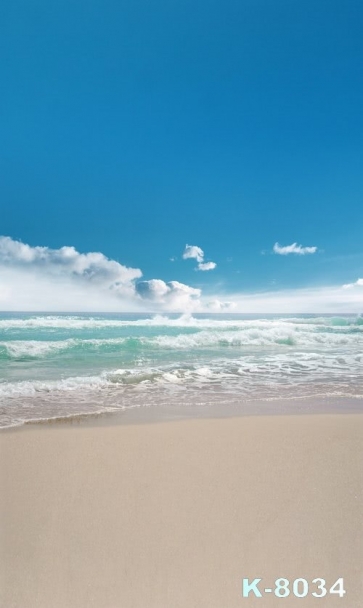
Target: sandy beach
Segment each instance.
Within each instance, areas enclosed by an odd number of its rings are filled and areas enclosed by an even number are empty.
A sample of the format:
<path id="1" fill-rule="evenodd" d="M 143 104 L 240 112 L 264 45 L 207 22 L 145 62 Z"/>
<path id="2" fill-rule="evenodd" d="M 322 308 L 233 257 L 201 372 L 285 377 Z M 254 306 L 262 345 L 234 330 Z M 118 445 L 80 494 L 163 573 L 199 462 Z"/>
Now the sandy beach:
<path id="1" fill-rule="evenodd" d="M 363 417 L 359 415 L 328 415 L 265 416 L 161 422 L 153 424 L 37 425 L 1 433 L 1 607 L 14 608 L 226 608 L 265 606 L 337 606 L 358 608 L 362 605 L 363 523 Z M 327 589 L 340 577 L 344 577 L 345 597 L 328 594 L 319 600 L 310 595 L 317 587 L 313 584 L 304 600 L 290 596 L 284 601 L 267 592 L 262 598 L 242 598 L 242 578 L 263 578 L 260 588 L 274 588 L 275 578 L 306 579 L 325 578 Z"/>

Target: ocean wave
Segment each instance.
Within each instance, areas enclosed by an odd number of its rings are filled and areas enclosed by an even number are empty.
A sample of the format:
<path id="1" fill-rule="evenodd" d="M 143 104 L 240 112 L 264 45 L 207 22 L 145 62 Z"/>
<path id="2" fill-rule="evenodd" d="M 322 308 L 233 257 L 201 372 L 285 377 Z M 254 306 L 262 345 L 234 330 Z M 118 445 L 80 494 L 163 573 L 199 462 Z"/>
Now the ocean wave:
<path id="1" fill-rule="evenodd" d="M 191 334 L 179 334 L 175 336 L 162 335 L 149 339 L 144 339 L 145 343 L 149 342 L 162 348 L 179 349 L 188 349 L 210 347 L 233 347 L 268 346 L 302 347 L 333 346 L 351 345 L 358 346 L 363 345 L 363 331 L 352 333 L 336 333 L 304 332 L 287 327 L 277 326 L 261 328 L 257 327 L 247 328 L 241 331 L 220 332 L 214 331 L 202 331 Z"/>
<path id="2" fill-rule="evenodd" d="M 205 399 L 255 399 L 295 398 L 313 395 L 363 396 L 363 318 L 351 316 L 323 316 L 252 318 L 229 316 L 208 317 L 185 315 L 142 317 L 131 316 L 42 315 L 0 318 L 0 416 L 5 426 L 22 421 L 80 415 L 142 405 L 153 405 L 163 399 L 165 403 L 192 404 Z"/>
<path id="3" fill-rule="evenodd" d="M 156 315 L 150 318 L 134 319 L 121 319 L 97 317 L 67 316 L 37 316 L 26 318 L 18 318 L 0 319 L 0 330 L 6 331 L 10 330 L 33 329 L 66 329 L 73 330 L 140 327 L 157 327 L 215 329 L 242 329 L 256 326 L 262 328 L 281 324 L 292 327 L 299 326 L 321 326 L 337 328 L 363 327 L 363 318 L 359 316 L 343 317 L 284 317 L 271 319 L 267 318 L 252 319 L 224 318 L 219 319 L 195 317 L 187 313 L 176 318 L 160 315 Z"/>
<path id="4" fill-rule="evenodd" d="M 0 398 L 7 398 L 57 392 L 67 392 L 79 389 L 94 390 L 109 388 L 164 384 L 184 384 L 189 386 L 228 382 L 229 386 L 239 387 L 243 389 L 265 386 L 269 386 L 273 383 L 297 384 L 301 382 L 324 380 L 337 380 L 341 383 L 357 382 L 363 384 L 362 368 L 363 364 L 363 352 L 341 355 L 332 353 L 302 352 L 300 353 L 277 353 L 265 356 L 252 354 L 229 359 L 217 358 L 212 361 L 183 365 L 179 363 L 156 366 L 143 366 L 139 368 L 123 368 L 112 370 L 104 370 L 98 374 L 92 375 L 71 376 L 56 380 L 26 380 L 14 382 L 0 382 Z"/>
<path id="5" fill-rule="evenodd" d="M 160 352 L 170 350 L 191 350 L 216 348 L 220 349 L 229 348 L 261 347 L 302 348 L 363 347 L 363 327 L 340 327 L 338 331 L 331 331 L 330 327 L 323 331 L 319 328 L 305 330 L 303 326 L 275 322 L 268 325 L 257 323 L 251 326 L 245 326 L 241 329 L 225 329 L 221 330 L 201 329 L 186 333 L 179 333 L 175 335 L 164 333 L 151 336 L 142 335 L 111 338 L 71 338 L 64 340 L 12 340 L 0 342 L 0 360 L 16 360 L 39 359 L 72 353 L 76 356 L 82 353 L 95 353 L 101 356 L 106 353 L 122 353 L 139 352 L 147 350 L 156 350 Z"/>
<path id="6" fill-rule="evenodd" d="M 31 340 L 25 341 L 17 340 L 6 342 L 0 342 L 0 359 L 11 359 L 18 360 L 42 358 L 50 354 L 52 354 L 71 348 L 75 342 L 75 340 L 71 339 L 70 340 L 58 341 L 41 341 Z"/>
<path id="7" fill-rule="evenodd" d="M 132 339 L 121 338 L 109 339 L 81 339 L 71 338 L 66 340 L 52 341 L 38 340 L 16 340 L 5 342 L 0 342 L 0 359 L 11 359 L 20 361 L 25 360 L 40 359 L 62 353 L 74 351 L 76 355 L 81 351 L 93 350 L 98 351 L 103 348 L 105 350 L 110 349 L 114 350 L 125 342 L 133 343 Z"/>
<path id="8" fill-rule="evenodd" d="M 179 357 L 177 362 L 154 365 L 143 363 L 138 367 L 121 368 L 71 376 L 71 368 L 62 368 L 67 377 L 55 379 L 50 378 L 6 381 L 0 381 L 0 426 L 11 426 L 34 420 L 46 420 L 95 414 L 128 408 L 152 406 L 160 403 L 192 406 L 198 403 L 228 403 L 249 400 L 297 399 L 312 396 L 328 396 L 363 397 L 363 350 L 358 352 L 319 350 L 300 351 L 285 349 L 261 353 L 259 349 L 248 354 L 235 353 L 232 357 L 218 355 L 214 358 L 198 356 L 190 363 Z"/>
<path id="9" fill-rule="evenodd" d="M 59 380 L 50 380 L 46 381 L 36 380 L 30 380 L 14 382 L 4 382 L 0 383 L 0 398 L 12 398 L 22 396 L 29 396 L 42 393 L 74 391 L 80 388 L 93 389 L 108 385 L 107 378 L 102 374 L 98 376 L 77 376 Z"/>

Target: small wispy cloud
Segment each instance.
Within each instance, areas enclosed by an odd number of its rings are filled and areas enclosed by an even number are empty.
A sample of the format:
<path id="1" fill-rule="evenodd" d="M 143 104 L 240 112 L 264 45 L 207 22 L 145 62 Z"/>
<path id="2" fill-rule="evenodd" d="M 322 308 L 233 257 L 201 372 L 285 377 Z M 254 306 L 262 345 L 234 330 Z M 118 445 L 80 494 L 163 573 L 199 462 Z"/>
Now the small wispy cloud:
<path id="1" fill-rule="evenodd" d="M 196 246 L 186 245 L 183 255 L 183 259 L 195 259 L 199 262 L 203 262 L 204 258 L 204 253 L 202 249 L 200 247 Z"/>
<path id="2" fill-rule="evenodd" d="M 235 303 L 235 307 L 234 311 L 240 313 L 274 313 L 278 314 L 287 313 L 309 313 L 322 314 L 326 313 L 335 314 L 360 314 L 362 311 L 362 282 L 358 286 L 356 282 L 351 289 L 343 289 L 341 285 L 335 285 L 319 287 L 309 287 L 294 289 L 269 290 L 265 292 L 253 293 L 239 293 L 229 294 L 231 300 Z"/>
<path id="3" fill-rule="evenodd" d="M 293 254 L 300 255 L 313 254 L 319 249 L 315 246 L 310 246 L 304 247 L 296 243 L 296 242 L 286 246 L 281 246 L 277 241 L 273 247 L 273 253 L 280 255 L 286 255 Z"/>
<path id="4" fill-rule="evenodd" d="M 344 289 L 352 289 L 358 287 L 362 287 L 363 289 L 363 278 L 361 278 L 356 281 L 357 282 L 345 284 L 341 287 Z"/>
<path id="5" fill-rule="evenodd" d="M 232 310 L 236 307 L 236 303 L 233 301 L 222 301 L 218 299 L 216 299 L 206 303 L 206 308 L 214 312 L 220 312 L 224 311 L 224 312 Z"/>
<path id="6" fill-rule="evenodd" d="M 211 261 L 206 263 L 204 260 L 204 251 L 198 246 L 186 245 L 183 255 L 183 259 L 195 259 L 198 263 L 196 270 L 207 271 L 215 269 L 217 265 L 216 263 Z"/>
<path id="7" fill-rule="evenodd" d="M 212 270 L 216 268 L 216 263 L 214 262 L 200 262 L 196 270 L 205 271 L 207 271 Z"/>

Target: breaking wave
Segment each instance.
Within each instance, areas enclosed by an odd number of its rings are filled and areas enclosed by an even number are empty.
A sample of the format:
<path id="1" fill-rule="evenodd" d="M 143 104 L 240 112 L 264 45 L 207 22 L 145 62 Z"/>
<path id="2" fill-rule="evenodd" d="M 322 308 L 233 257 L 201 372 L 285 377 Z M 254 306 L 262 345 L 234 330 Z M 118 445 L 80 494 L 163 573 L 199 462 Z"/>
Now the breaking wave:
<path id="1" fill-rule="evenodd" d="M 337 317 L 292 317 L 280 318 L 272 320 L 268 318 L 250 319 L 237 319 L 232 315 L 227 319 L 195 317 L 189 314 L 185 314 L 174 318 L 161 315 L 157 315 L 148 318 L 122 319 L 99 317 L 70 316 L 56 315 L 34 316 L 23 318 L 0 319 L 0 330 L 6 331 L 14 329 L 68 329 L 72 330 L 141 327 L 154 327 L 222 329 L 238 329 L 257 325 L 261 328 L 277 323 L 291 326 L 304 325 L 321 326 L 339 328 L 363 326 L 363 316 Z"/>
<path id="2" fill-rule="evenodd" d="M 246 325 L 240 329 L 228 328 L 221 330 L 209 329 L 202 329 L 186 333 L 166 334 L 159 334 L 149 337 L 145 335 L 124 337 L 92 339 L 72 338 L 64 340 L 16 340 L 0 341 L 0 359 L 19 360 L 35 359 L 67 354 L 72 354 L 76 356 L 82 353 L 94 353 L 100 356 L 104 353 L 123 353 L 150 350 L 185 350 L 219 348 L 269 347 L 273 346 L 310 348 L 321 347 L 337 347 L 342 346 L 363 347 L 363 326 L 339 326 L 339 330 L 331 331 L 331 326 L 309 325 L 307 330 L 305 325 L 280 322 L 266 324 L 257 323 Z"/>

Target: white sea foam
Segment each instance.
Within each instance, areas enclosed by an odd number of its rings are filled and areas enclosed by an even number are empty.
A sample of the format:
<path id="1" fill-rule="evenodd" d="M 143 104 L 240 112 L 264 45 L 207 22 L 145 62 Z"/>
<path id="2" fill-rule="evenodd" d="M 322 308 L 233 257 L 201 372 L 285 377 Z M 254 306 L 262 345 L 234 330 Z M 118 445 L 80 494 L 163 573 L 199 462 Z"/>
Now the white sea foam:
<path id="1" fill-rule="evenodd" d="M 74 349 L 95 349 L 102 355 L 102 349 L 112 348 L 123 351 L 131 341 L 135 348 L 155 348 L 159 350 L 193 350 L 209 348 L 236 348 L 255 347 L 259 346 L 288 348 L 292 347 L 305 348 L 329 348 L 334 347 L 363 348 L 363 330 L 359 329 L 353 333 L 341 331 L 330 333 L 303 331 L 298 327 L 288 327 L 283 324 L 276 324 L 265 328 L 256 327 L 239 330 L 220 331 L 202 330 L 191 333 L 182 333 L 175 335 L 159 335 L 152 337 L 143 336 L 130 338 L 126 337 L 92 339 L 70 338 L 66 340 L 51 341 L 39 340 L 16 340 L 0 342 L 0 352 L 6 353 L 7 357 L 11 359 L 32 358 L 43 358 Z"/>
<path id="2" fill-rule="evenodd" d="M 343 326 L 333 330 L 329 328 L 322 329 L 318 326 L 293 324 L 282 321 L 264 322 L 245 322 L 243 327 L 237 329 L 225 326 L 221 329 L 211 328 L 205 329 L 193 327 L 186 333 L 179 333 L 175 335 L 170 335 L 163 333 L 153 336 L 142 335 L 111 338 L 69 338 L 65 340 L 16 340 L 0 341 L 0 357 L 3 352 L 9 359 L 34 358 L 42 358 L 75 349 L 96 350 L 102 357 L 102 349 L 112 349 L 122 352 L 131 344 L 134 349 L 151 348 L 161 350 L 195 350 L 209 348 L 223 348 L 227 347 L 236 348 L 254 347 L 309 348 L 363 348 L 363 326 L 352 328 Z"/>
<path id="3" fill-rule="evenodd" d="M 79 376 L 58 380 L 51 381 L 53 380 L 42 381 L 38 380 L 13 382 L 4 382 L 0 384 L 0 398 L 10 398 L 14 397 L 35 395 L 39 393 L 49 393 L 54 391 L 58 391 L 62 392 L 67 391 L 73 391 L 83 387 L 89 389 L 97 389 L 108 384 L 107 377 L 103 374 L 96 376 Z"/>
<path id="4" fill-rule="evenodd" d="M 127 338 L 93 339 L 83 339 L 72 338 L 65 340 L 52 341 L 38 340 L 22 340 L 0 341 L 0 352 L 5 351 L 8 357 L 16 359 L 25 358 L 43 358 L 48 355 L 52 355 L 78 347 L 88 347 L 92 346 L 97 347 L 121 345 L 127 341 Z"/>
<path id="5" fill-rule="evenodd" d="M 320 346 L 324 347 L 348 345 L 363 346 L 363 329 L 351 334 L 346 332 L 326 333 L 303 331 L 299 328 L 277 323 L 271 326 L 247 328 L 228 332 L 208 331 L 203 330 L 197 333 L 187 334 L 179 334 L 175 336 L 162 335 L 143 339 L 145 343 L 156 344 L 163 348 L 170 348 L 187 349 L 220 346 L 269 346 L 273 345 L 309 347 Z"/>
<path id="6" fill-rule="evenodd" d="M 29 340 L 27 341 L 17 340 L 6 342 L 0 342 L 0 350 L 4 350 L 10 358 L 16 358 L 29 357 L 34 358 L 43 357 L 51 353 L 55 353 L 69 348 L 75 344 L 75 339 L 68 339 L 70 340 L 58 341 L 43 341 Z"/>
<path id="7" fill-rule="evenodd" d="M 235 388 L 240 382 L 240 377 L 244 377 L 244 388 L 249 384 L 258 388 L 273 381 L 284 383 L 296 382 L 299 377 L 305 382 L 333 378 L 335 375 L 348 383 L 352 378 L 363 384 L 363 353 L 340 356 L 338 354 L 301 352 L 298 357 L 293 353 L 281 353 L 262 356 L 252 354 L 229 359 L 218 358 L 204 365 L 190 365 L 170 364 L 157 367 L 144 366 L 140 368 L 120 369 L 109 371 L 105 370 L 96 375 L 72 376 L 57 380 L 31 380 L 0 383 L 0 398 L 35 395 L 41 393 L 74 391 L 80 388 L 91 390 L 122 386 L 161 383 L 183 383 L 196 386 L 205 382 L 222 382 L 227 379 Z M 260 381 L 256 385 L 256 377 Z"/>
<path id="8" fill-rule="evenodd" d="M 166 316 L 156 315 L 152 318 L 132 319 L 127 320 L 99 317 L 92 317 L 86 318 L 79 316 L 36 316 L 28 318 L 20 318 L 0 319 L 0 329 L 4 330 L 19 329 L 69 329 L 78 330 L 82 329 L 138 327 L 166 327 L 205 328 L 218 329 L 258 327 L 262 328 L 280 324 L 288 326 L 304 325 L 319 326 L 333 326 L 338 332 L 340 327 L 343 329 L 348 326 L 355 325 L 362 317 L 342 317 L 338 318 L 330 317 L 295 318 L 263 319 L 234 319 L 199 318 L 186 314 L 176 318 L 170 318 Z"/>

